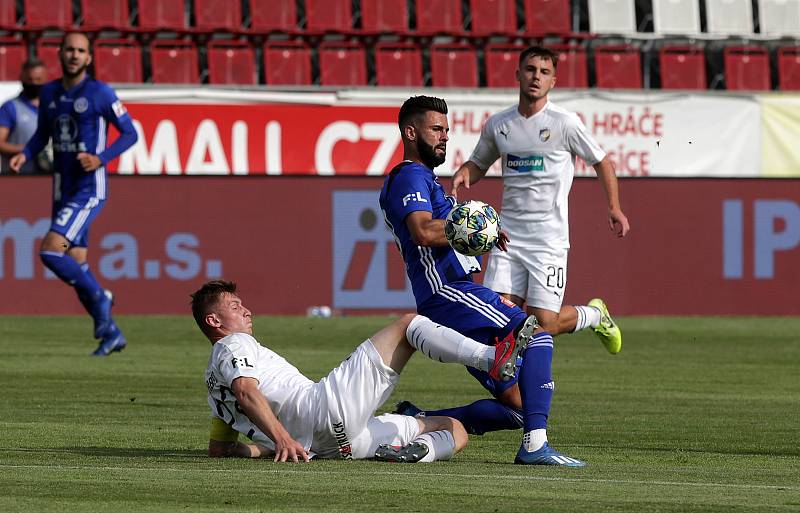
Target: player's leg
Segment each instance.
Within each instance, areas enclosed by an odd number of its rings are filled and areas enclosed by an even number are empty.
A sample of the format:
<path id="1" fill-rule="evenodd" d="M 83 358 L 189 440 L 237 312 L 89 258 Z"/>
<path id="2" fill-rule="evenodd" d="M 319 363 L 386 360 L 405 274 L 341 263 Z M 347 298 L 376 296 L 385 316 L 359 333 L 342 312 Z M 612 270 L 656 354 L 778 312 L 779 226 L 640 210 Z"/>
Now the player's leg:
<path id="1" fill-rule="evenodd" d="M 524 264 L 529 274 L 528 289 L 526 299 L 528 313 L 536 316 L 543 328 L 554 336 L 565 333 L 570 333 L 590 328 L 594 330 L 599 339 L 610 353 L 615 354 L 621 349 L 622 338 L 620 330 L 612 320 L 604 303 L 599 299 L 593 299 L 586 305 L 561 305 L 567 281 L 567 273 L 568 249 L 534 249 L 521 255 L 520 259 Z"/>
<path id="2" fill-rule="evenodd" d="M 392 414 L 386 414 L 370 418 L 361 432 L 351 439 L 351 452 L 353 459 L 373 458 L 384 461 L 409 463 L 447 460 L 466 446 L 468 441 L 467 433 L 457 420 L 444 418 L 417 419 L 408 416 Z"/>
<path id="3" fill-rule="evenodd" d="M 407 314 L 369 338 L 385 364 L 399 374 L 415 349 L 432 359 L 444 363 L 456 363 L 486 371 L 497 380 L 508 380 L 514 377 L 516 370 L 517 345 L 511 341 L 503 341 L 493 346 L 488 346 L 432 321 L 424 316 Z"/>

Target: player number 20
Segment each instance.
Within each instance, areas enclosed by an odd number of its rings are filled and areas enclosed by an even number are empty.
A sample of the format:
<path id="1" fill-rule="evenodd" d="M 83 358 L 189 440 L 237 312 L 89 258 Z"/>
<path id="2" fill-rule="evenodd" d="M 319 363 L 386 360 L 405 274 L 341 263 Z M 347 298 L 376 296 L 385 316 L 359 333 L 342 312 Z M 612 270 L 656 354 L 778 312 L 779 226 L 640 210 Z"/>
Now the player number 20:
<path id="1" fill-rule="evenodd" d="M 552 266 L 547 266 L 547 287 L 555 287 L 559 289 L 564 288 L 564 268 L 560 267 Z"/>

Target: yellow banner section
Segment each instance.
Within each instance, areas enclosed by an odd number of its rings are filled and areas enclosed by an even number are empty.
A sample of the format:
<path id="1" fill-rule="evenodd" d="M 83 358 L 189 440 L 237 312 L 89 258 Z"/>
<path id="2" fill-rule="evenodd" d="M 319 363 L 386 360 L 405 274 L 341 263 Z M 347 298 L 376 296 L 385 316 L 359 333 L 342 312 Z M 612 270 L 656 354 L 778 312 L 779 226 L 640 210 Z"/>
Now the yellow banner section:
<path id="1" fill-rule="evenodd" d="M 759 96 L 762 106 L 762 177 L 800 177 L 800 95 L 790 95 L 783 93 Z"/>

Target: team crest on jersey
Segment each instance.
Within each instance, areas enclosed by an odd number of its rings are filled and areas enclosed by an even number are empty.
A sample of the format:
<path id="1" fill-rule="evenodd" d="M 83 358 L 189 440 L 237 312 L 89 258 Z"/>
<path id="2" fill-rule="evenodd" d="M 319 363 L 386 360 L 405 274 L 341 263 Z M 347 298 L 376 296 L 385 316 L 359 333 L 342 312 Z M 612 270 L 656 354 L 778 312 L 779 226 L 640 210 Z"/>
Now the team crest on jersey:
<path id="1" fill-rule="evenodd" d="M 541 142 L 546 142 L 550 139 L 551 133 L 549 128 L 543 128 L 545 129 L 541 129 L 539 133 L 539 137 Z"/>
<path id="2" fill-rule="evenodd" d="M 85 97 L 81 97 L 77 99 L 76 99 L 74 103 L 74 108 L 75 112 L 80 113 L 81 113 L 85 112 L 88 108 L 88 101 Z"/>

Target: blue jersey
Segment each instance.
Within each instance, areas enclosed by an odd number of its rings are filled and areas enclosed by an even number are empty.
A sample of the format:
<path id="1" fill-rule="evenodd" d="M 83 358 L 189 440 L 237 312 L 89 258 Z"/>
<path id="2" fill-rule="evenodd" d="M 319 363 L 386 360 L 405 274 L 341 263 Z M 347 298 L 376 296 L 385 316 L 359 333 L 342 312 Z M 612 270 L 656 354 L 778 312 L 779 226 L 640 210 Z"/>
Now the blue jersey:
<path id="1" fill-rule="evenodd" d="M 471 281 L 471 273 L 480 271 L 480 264 L 476 258 L 462 255 L 454 251 L 450 246 L 428 247 L 416 245 L 405 222 L 406 217 L 414 211 L 431 211 L 433 219 L 444 219 L 456 203 L 455 198 L 447 195 L 431 169 L 421 164 L 408 161 L 404 161 L 394 168 L 385 180 L 380 196 L 380 204 L 387 226 L 393 234 L 404 260 L 416 302 L 418 306 L 449 283 L 460 281 Z"/>
<path id="2" fill-rule="evenodd" d="M 0 108 L 0 126 L 8 128 L 9 132 L 6 140 L 8 143 L 25 145 L 28 142 L 36 130 L 38 113 L 38 109 L 36 105 L 32 104 L 28 98 L 23 95 L 17 97 L 7 101 Z M 29 160 L 23 166 L 20 172 L 25 173 L 35 172 L 37 168 L 35 161 Z M 2 170 L 8 169 L 9 156 L 4 154 L 2 157 Z"/>
<path id="3" fill-rule="evenodd" d="M 111 87 L 87 76 L 84 80 L 67 91 L 59 79 L 44 85 L 40 92 L 40 104 L 37 130 L 24 149 L 25 156 L 29 160 L 40 152 L 52 137 L 54 180 L 54 201 L 61 201 L 74 198 L 95 198 L 103 201 L 107 196 L 106 173 L 105 165 L 136 142 L 137 136 L 130 117 Z M 96 171 L 85 172 L 76 157 L 79 152 L 97 155 L 102 164 Z M 120 136 L 110 147 L 106 147 L 109 121 L 120 131 Z"/>

